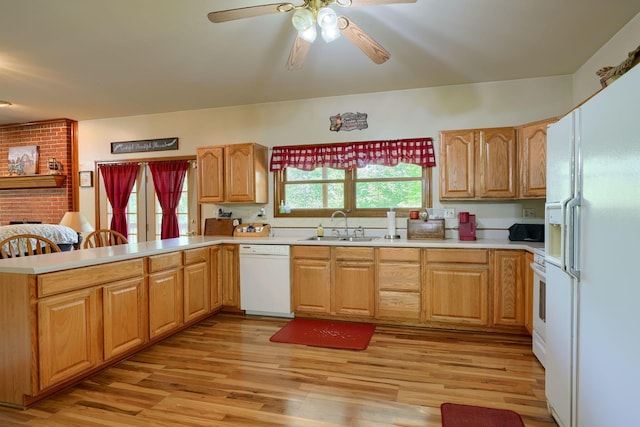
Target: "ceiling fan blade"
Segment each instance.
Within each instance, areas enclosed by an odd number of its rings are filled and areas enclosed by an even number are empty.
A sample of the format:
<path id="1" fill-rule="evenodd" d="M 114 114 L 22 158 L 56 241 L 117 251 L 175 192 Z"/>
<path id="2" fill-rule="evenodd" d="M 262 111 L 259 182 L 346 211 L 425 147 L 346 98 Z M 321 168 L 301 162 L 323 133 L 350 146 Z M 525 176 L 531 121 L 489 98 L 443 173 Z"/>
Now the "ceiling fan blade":
<path id="1" fill-rule="evenodd" d="M 279 3 L 275 4 L 269 4 L 254 6 L 232 9 L 212 12 L 208 13 L 208 19 L 212 22 L 217 23 L 240 19 L 263 15 L 280 12 L 287 12 L 293 10 L 294 6 L 290 3 Z"/>
<path id="2" fill-rule="evenodd" d="M 369 57 L 375 64 L 381 64 L 385 62 L 390 58 L 390 54 L 378 43 L 374 40 L 352 21 L 344 16 L 338 16 L 338 25 L 341 33 L 353 43 Z"/>
<path id="3" fill-rule="evenodd" d="M 293 44 L 287 63 L 287 70 L 301 69 L 303 65 L 311 45 L 309 42 L 297 36 Z"/>
<path id="4" fill-rule="evenodd" d="M 347 7 L 350 6 L 356 7 L 365 6 L 369 6 L 390 4 L 414 3 L 418 0 L 351 0 L 350 5 L 348 0 L 338 0 L 337 3 L 338 5 Z M 344 5 L 341 3 L 345 3 Z"/>

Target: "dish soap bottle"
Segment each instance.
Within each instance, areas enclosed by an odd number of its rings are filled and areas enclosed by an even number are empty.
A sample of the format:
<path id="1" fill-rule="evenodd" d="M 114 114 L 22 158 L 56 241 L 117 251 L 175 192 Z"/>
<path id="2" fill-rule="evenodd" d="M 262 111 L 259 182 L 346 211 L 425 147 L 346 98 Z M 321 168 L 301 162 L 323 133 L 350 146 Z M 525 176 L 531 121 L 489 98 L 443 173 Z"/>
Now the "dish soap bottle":
<path id="1" fill-rule="evenodd" d="M 284 212 L 285 214 L 285 205 L 283 200 L 281 200 L 279 208 L 279 213 L 283 214 Z"/>
<path id="2" fill-rule="evenodd" d="M 324 236 L 324 232 L 323 225 L 321 224 L 319 224 L 317 228 L 317 237 L 322 237 Z"/>

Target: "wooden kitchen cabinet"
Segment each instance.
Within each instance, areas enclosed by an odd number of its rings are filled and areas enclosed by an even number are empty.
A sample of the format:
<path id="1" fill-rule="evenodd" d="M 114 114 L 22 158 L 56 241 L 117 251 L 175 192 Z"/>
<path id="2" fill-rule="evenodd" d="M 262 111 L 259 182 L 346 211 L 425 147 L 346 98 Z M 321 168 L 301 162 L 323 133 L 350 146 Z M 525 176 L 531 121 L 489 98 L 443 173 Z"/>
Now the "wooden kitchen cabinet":
<path id="1" fill-rule="evenodd" d="M 220 246 L 210 246 L 210 266 L 209 270 L 210 278 L 210 309 L 212 312 L 222 308 L 222 285 L 221 254 L 222 252 Z"/>
<path id="2" fill-rule="evenodd" d="M 423 303 L 425 311 L 425 321 L 438 325 L 489 326 L 490 322 L 489 315 L 489 250 L 470 249 L 426 249 L 425 254 L 426 276 L 425 291 L 423 297 Z"/>
<path id="3" fill-rule="evenodd" d="M 244 143 L 219 146 L 198 147 L 196 150 L 198 167 L 199 203 L 268 203 L 268 188 L 267 147 L 252 143 Z"/>
<path id="4" fill-rule="evenodd" d="M 333 247 L 333 270 L 334 284 L 333 291 L 332 312 L 341 316 L 373 317 L 375 305 L 375 281 L 374 248 L 370 247 Z"/>
<path id="5" fill-rule="evenodd" d="M 534 274 L 532 269 L 530 266 L 534 259 L 534 255 L 530 252 L 526 252 L 525 255 L 524 274 L 523 272 L 524 280 L 524 325 L 530 336 L 533 334 L 533 290 Z"/>
<path id="6" fill-rule="evenodd" d="M 108 360 L 127 352 L 145 343 L 148 339 L 147 327 L 145 281 L 143 277 L 134 278 L 105 285 L 102 289 L 103 313 L 104 359 Z"/>
<path id="7" fill-rule="evenodd" d="M 519 198 L 524 199 L 544 199 L 546 196 L 546 152 L 547 130 L 548 125 L 557 121 L 556 118 L 523 125 L 518 128 L 518 151 L 519 173 Z"/>
<path id="8" fill-rule="evenodd" d="M 440 200 L 479 199 L 515 199 L 517 195 L 516 179 L 517 163 L 517 154 L 516 133 L 513 127 L 478 129 L 452 131 L 443 131 L 440 135 Z"/>
<path id="9" fill-rule="evenodd" d="M 183 321 L 187 323 L 206 317 L 211 311 L 210 307 L 211 295 L 210 279 L 209 248 L 204 247 L 195 249 L 185 250 L 183 254 L 184 273 L 183 280 L 184 289 L 183 294 Z"/>
<path id="10" fill-rule="evenodd" d="M 495 250 L 493 260 L 493 324 L 500 326 L 524 326 L 524 284 L 523 275 L 524 255 L 522 251 L 518 250 Z"/>
<path id="11" fill-rule="evenodd" d="M 291 253 L 292 302 L 292 308 L 295 313 L 308 314 L 329 314 L 331 310 L 331 248 L 327 246 L 291 246 Z"/>
<path id="12" fill-rule="evenodd" d="M 149 289 L 149 325 L 150 339 L 158 338 L 178 329 L 183 323 L 183 280 L 182 257 L 181 251 L 172 253 L 152 256 L 148 257 L 149 265 L 148 285 Z"/>
<path id="13" fill-rule="evenodd" d="M 38 327 L 38 334 L 39 391 L 51 386 L 70 378 L 96 366 L 102 359 L 102 330 L 97 290 L 93 288 L 88 288 L 41 299 L 37 305 Z"/>
<path id="14" fill-rule="evenodd" d="M 421 317 L 421 296 L 422 284 L 421 261 L 421 250 L 417 248 L 377 248 L 376 261 L 376 284 L 377 290 L 375 319 L 410 321 L 419 322 Z"/>
<path id="15" fill-rule="evenodd" d="M 222 290 L 222 305 L 224 311 L 236 312 L 240 312 L 240 289 L 239 266 L 239 246 L 236 244 L 223 244 L 221 247 L 221 268 Z"/>

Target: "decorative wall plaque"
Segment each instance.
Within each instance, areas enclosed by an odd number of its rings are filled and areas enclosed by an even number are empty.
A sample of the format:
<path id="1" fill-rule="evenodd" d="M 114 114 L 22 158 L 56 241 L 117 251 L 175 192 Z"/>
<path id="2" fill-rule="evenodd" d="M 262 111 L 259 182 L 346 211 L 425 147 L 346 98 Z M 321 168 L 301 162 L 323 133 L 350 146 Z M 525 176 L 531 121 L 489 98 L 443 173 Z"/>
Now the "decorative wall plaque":
<path id="1" fill-rule="evenodd" d="M 367 113 L 344 113 L 335 115 L 330 117 L 330 130 L 338 132 L 339 131 L 350 131 L 355 129 L 360 130 L 368 128 L 367 117 Z"/>
<path id="2" fill-rule="evenodd" d="M 165 138 L 163 139 L 155 139 L 134 141 L 114 142 L 111 143 L 111 153 L 116 154 L 121 153 L 144 152 L 159 151 L 174 150 L 178 150 L 178 138 Z"/>

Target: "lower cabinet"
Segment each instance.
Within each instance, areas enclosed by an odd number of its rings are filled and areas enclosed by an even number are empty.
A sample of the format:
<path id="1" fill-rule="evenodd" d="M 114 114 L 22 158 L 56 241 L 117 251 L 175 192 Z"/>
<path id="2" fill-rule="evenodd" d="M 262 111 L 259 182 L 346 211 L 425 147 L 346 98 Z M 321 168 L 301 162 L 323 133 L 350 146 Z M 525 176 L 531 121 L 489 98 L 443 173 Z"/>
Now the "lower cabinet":
<path id="1" fill-rule="evenodd" d="M 459 249 L 427 249 L 425 253 L 426 275 L 426 291 L 423 297 L 425 308 L 425 320 L 431 323 L 457 325 L 489 326 L 489 250 Z"/>
<path id="2" fill-rule="evenodd" d="M 221 247 L 221 268 L 222 290 L 222 302 L 223 310 L 235 312 L 240 310 L 240 295 L 239 272 L 239 245 L 235 244 L 223 244 Z"/>
<path id="3" fill-rule="evenodd" d="M 421 318 L 421 295 L 422 287 L 421 252 L 420 248 L 377 248 L 376 291 L 376 319 L 408 321 L 419 322 Z"/>
<path id="4" fill-rule="evenodd" d="M 38 348 L 39 374 L 39 390 L 43 390 L 50 386 L 79 374 L 96 366 L 101 359 L 101 338 L 102 334 L 100 312 L 98 305 L 98 295 L 95 287 L 66 293 L 42 299 L 37 303 L 38 321 Z"/>
<path id="5" fill-rule="evenodd" d="M 524 326 L 525 322 L 524 287 L 524 275 L 523 271 L 524 259 L 524 252 L 517 250 L 495 250 L 493 260 L 493 325 L 504 326 Z"/>
<path id="6" fill-rule="evenodd" d="M 142 344 L 147 341 L 146 326 L 145 281 L 143 277 L 139 277 L 102 286 L 103 316 L 104 360 L 118 356 Z"/>
<path id="7" fill-rule="evenodd" d="M 308 314 L 331 314 L 331 248 L 327 246 L 320 247 L 314 246 L 292 246 L 291 250 L 292 308 L 295 313 Z"/>
<path id="8" fill-rule="evenodd" d="M 531 335 L 533 334 L 533 290 L 534 274 L 532 268 L 529 266 L 534 262 L 534 257 L 532 253 L 526 251 L 525 255 L 524 274 L 524 310 L 525 316 L 524 321 L 527 332 Z"/>
<path id="9" fill-rule="evenodd" d="M 219 310 L 222 306 L 222 283 L 221 260 L 221 249 L 219 245 L 211 246 L 209 250 L 210 254 L 210 261 L 209 270 L 210 280 L 209 278 L 210 286 L 210 310 L 212 311 Z"/>
<path id="10" fill-rule="evenodd" d="M 183 252 L 184 260 L 184 275 L 183 279 L 184 293 L 183 321 L 187 323 L 205 317 L 210 313 L 210 291 L 211 293 L 210 281 L 209 248 L 201 248 L 186 250 Z"/>
<path id="11" fill-rule="evenodd" d="M 343 317 L 371 318 L 374 314 L 375 304 L 374 286 L 375 280 L 374 247 L 365 247 L 293 246 L 291 250 L 292 268 L 292 296 L 293 312 L 301 314 L 333 315 Z"/>
<path id="12" fill-rule="evenodd" d="M 153 256 L 149 256 L 149 274 L 148 278 L 149 310 L 148 315 L 150 340 L 165 335 L 179 328 L 182 324 L 183 312 L 183 284 L 182 255 L 179 251 L 174 253 Z"/>
<path id="13" fill-rule="evenodd" d="M 370 247 L 333 247 L 334 254 L 333 271 L 334 276 L 333 303 L 333 313 L 342 316 L 373 317 L 375 305 L 374 285 L 375 281 L 374 248 Z"/>

